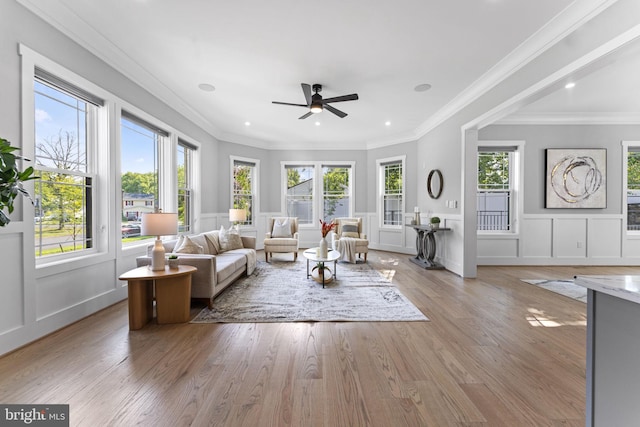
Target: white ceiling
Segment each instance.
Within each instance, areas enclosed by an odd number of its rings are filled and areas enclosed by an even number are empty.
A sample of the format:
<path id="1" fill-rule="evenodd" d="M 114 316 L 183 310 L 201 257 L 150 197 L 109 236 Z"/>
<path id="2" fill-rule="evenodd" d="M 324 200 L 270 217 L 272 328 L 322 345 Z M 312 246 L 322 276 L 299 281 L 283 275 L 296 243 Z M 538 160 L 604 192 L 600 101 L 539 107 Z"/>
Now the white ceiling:
<path id="1" fill-rule="evenodd" d="M 601 0 L 401 0 L 392 1 L 352 0 L 325 0 L 317 3 L 304 0 L 245 0 L 223 1 L 199 0 L 121 0 L 99 1 L 73 0 L 17 0 L 220 139 L 269 148 L 300 147 L 363 148 L 417 139 L 427 129 L 486 90 L 605 1 Z M 350 115 L 341 119 L 326 111 L 303 120 L 297 118 L 306 112 L 305 108 L 275 105 L 271 101 L 304 103 L 301 83 L 322 83 L 324 98 L 358 92 L 360 100 L 332 104 Z M 433 86 L 428 92 L 415 92 L 414 86 L 425 83 Z M 205 92 L 197 87 L 201 82 L 215 86 L 214 92 Z"/>

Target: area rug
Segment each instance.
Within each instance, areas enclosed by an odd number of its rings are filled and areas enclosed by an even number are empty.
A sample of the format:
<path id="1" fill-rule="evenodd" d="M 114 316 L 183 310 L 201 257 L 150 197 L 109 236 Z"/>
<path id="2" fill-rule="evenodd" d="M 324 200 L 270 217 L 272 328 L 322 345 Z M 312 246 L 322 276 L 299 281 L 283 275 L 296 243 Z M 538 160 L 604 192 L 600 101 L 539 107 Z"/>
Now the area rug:
<path id="1" fill-rule="evenodd" d="M 522 281 L 554 292 L 585 303 L 587 302 L 587 289 L 581 286 L 575 284 L 573 280 L 555 280 L 533 279 L 521 279 Z"/>
<path id="2" fill-rule="evenodd" d="M 190 323 L 251 323 L 321 321 L 362 321 L 373 322 L 402 321 L 428 321 L 429 319 L 403 295 L 397 289 L 392 283 L 367 264 L 351 264 L 339 262 L 337 266 L 337 278 L 323 288 L 321 284 L 306 276 L 306 259 L 300 259 L 296 262 L 277 262 L 267 263 L 259 261 L 256 270 L 251 276 L 239 279 L 214 300 L 213 309 L 204 308 Z"/>

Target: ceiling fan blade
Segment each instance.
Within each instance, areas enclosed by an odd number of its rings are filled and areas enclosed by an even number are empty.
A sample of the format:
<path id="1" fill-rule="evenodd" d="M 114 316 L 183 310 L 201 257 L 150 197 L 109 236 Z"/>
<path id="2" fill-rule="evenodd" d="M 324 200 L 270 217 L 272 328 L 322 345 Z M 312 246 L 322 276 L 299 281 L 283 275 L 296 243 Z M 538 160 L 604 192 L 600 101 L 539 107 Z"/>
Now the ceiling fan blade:
<path id="1" fill-rule="evenodd" d="M 341 118 L 343 118 L 347 116 L 347 113 L 342 112 L 344 111 L 339 110 L 332 106 L 327 104 L 324 104 L 324 108 Z"/>
<path id="2" fill-rule="evenodd" d="M 308 105 L 302 104 L 289 103 L 283 102 L 272 101 L 273 104 L 283 105 L 296 106 L 304 107 L 308 107 Z"/>
<path id="3" fill-rule="evenodd" d="M 312 96 L 311 87 L 310 85 L 305 83 L 301 83 L 302 88 L 307 104 L 308 105 L 305 105 L 310 107 L 312 100 Z"/>
<path id="4" fill-rule="evenodd" d="M 305 119 L 310 116 L 314 114 L 310 111 L 303 115 L 304 116 L 299 117 L 299 119 Z"/>
<path id="5" fill-rule="evenodd" d="M 331 98 L 323 99 L 323 104 L 325 104 L 331 102 L 338 102 L 347 101 L 358 100 L 359 98 L 357 94 L 349 94 L 351 95 L 347 95 L 335 97 Z"/>

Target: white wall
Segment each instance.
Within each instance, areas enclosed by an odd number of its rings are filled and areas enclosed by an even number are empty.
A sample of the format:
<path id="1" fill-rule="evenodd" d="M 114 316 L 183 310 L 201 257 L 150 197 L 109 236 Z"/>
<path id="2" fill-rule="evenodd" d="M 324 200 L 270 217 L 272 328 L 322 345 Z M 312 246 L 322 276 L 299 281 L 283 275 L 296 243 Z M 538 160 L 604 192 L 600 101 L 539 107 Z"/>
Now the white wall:
<path id="1" fill-rule="evenodd" d="M 623 214 L 625 203 L 622 168 L 624 151 L 621 141 L 640 141 L 640 125 L 491 125 L 479 131 L 481 146 L 483 140 L 524 140 L 523 167 L 526 178 L 523 183 L 524 207 L 518 234 L 478 234 L 478 265 L 635 265 L 640 257 L 638 250 L 639 234 L 626 232 Z M 545 152 L 546 148 L 605 148 L 607 152 L 606 178 L 607 206 L 603 209 L 545 209 Z"/>
<path id="2" fill-rule="evenodd" d="M 478 247 L 475 228 L 476 202 L 476 167 L 475 152 L 477 145 L 472 132 L 485 126 L 491 117 L 485 115 L 495 110 L 495 121 L 518 108 L 517 98 L 521 94 L 526 94 L 552 76 L 561 74 L 566 67 L 586 56 L 637 25 L 640 14 L 640 2 L 633 0 L 619 0 L 597 15 L 564 35 L 546 48 L 535 52 L 523 62 L 509 69 L 502 80 L 482 93 L 469 95 L 470 102 L 463 108 L 444 120 L 427 123 L 424 127 L 423 135 L 418 142 L 418 158 L 423 159 L 434 158 L 434 166 L 443 171 L 444 181 L 452 183 L 453 187 L 446 186 L 444 195 L 434 206 L 434 211 L 462 215 L 461 228 L 451 235 L 449 245 L 459 248 L 444 265 L 451 270 L 465 277 L 475 277 L 477 261 L 476 252 Z M 429 202 L 427 194 L 418 191 L 418 203 L 422 206 Z M 459 200 L 458 209 L 446 208 L 445 200 Z"/>
<path id="3" fill-rule="evenodd" d="M 0 228 L 0 267 L 2 271 L 0 282 L 0 354 L 5 353 L 78 320 L 127 297 L 126 283 L 118 280 L 119 274 L 135 266 L 135 255 L 145 252 L 143 247 L 121 251 L 119 218 L 115 219 L 116 206 L 107 206 L 108 212 L 101 212 L 108 218 L 105 224 L 108 235 L 108 247 L 98 254 L 75 261 L 48 265 L 44 268 L 36 268 L 34 256 L 33 234 L 33 209 L 19 200 L 17 210 L 12 214 L 9 226 Z M 181 132 L 183 136 L 201 143 L 204 156 L 214 156 L 217 142 L 211 136 L 69 39 L 13 1 L 1 1 L 0 8 L 3 24 L 0 28 L 0 55 L 2 62 L 0 69 L 0 91 L 2 98 L 0 105 L 0 131 L 2 136 L 26 151 L 33 150 L 33 141 L 22 140 L 21 95 L 21 59 L 18 53 L 19 43 L 31 50 L 149 114 Z M 109 187 L 108 194 L 120 194 L 114 187 L 118 175 L 116 153 L 118 125 L 111 127 L 109 158 L 100 160 L 110 167 L 107 179 L 100 184 Z M 215 198 L 211 196 L 201 198 L 204 209 L 216 209 Z M 206 170 L 201 174 L 209 186 L 215 187 L 217 177 Z M 109 197 L 110 205 L 117 197 Z M 208 219 L 197 218 L 204 223 Z"/>

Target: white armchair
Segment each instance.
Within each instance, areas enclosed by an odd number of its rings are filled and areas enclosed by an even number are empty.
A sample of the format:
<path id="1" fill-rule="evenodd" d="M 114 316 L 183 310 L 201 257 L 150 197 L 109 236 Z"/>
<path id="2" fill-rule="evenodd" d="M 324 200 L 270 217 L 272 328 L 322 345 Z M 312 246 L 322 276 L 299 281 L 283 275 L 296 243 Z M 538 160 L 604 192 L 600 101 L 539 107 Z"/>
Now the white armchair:
<path id="1" fill-rule="evenodd" d="M 334 218 L 334 221 L 337 225 L 335 232 L 331 232 L 331 242 L 333 249 L 338 250 L 343 257 L 349 248 L 345 247 L 345 242 L 340 239 L 349 238 L 353 239 L 354 247 L 350 248 L 354 254 L 354 258 L 348 260 L 355 263 L 355 253 L 359 257 L 364 253 L 364 262 L 367 262 L 368 246 L 368 240 L 366 235 L 363 231 L 362 218 Z"/>
<path id="2" fill-rule="evenodd" d="M 297 258 L 299 246 L 298 221 L 298 217 L 277 217 L 275 218 L 270 218 L 268 223 L 267 232 L 264 241 L 265 260 L 269 263 L 269 256 L 275 253 L 293 253 L 295 262 Z"/>

